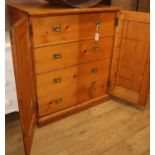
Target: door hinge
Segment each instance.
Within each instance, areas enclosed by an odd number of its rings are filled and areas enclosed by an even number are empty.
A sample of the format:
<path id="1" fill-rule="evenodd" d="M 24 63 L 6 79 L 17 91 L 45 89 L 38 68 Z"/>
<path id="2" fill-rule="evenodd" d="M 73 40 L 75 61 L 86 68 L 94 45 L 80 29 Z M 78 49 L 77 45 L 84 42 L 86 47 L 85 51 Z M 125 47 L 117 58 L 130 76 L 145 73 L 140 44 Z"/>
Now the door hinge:
<path id="1" fill-rule="evenodd" d="M 119 18 L 117 17 L 115 17 L 114 22 L 115 26 L 118 26 L 119 22 Z"/>
<path id="2" fill-rule="evenodd" d="M 30 36 L 33 36 L 33 30 L 32 25 L 29 25 L 29 32 Z"/>
<path id="3" fill-rule="evenodd" d="M 108 80 L 107 83 L 107 87 L 111 87 L 111 80 Z"/>

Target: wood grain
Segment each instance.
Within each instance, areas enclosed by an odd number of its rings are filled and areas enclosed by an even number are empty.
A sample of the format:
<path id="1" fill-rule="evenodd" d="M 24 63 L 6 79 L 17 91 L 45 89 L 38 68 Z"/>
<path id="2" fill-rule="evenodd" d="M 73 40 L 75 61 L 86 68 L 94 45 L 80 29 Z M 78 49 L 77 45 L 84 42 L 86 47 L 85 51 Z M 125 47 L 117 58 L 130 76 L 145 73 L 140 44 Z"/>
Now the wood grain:
<path id="1" fill-rule="evenodd" d="M 149 143 L 150 138 L 149 137 L 150 132 L 149 129 L 149 105 L 145 110 L 141 110 L 134 107 L 125 104 L 111 100 L 109 101 L 94 107 L 61 120 L 53 123 L 41 128 L 37 128 L 35 133 L 33 145 L 31 155 L 53 154 L 58 155 L 70 155 L 83 154 L 81 155 L 89 154 L 94 155 L 98 154 L 113 155 L 116 151 L 120 155 L 124 154 L 129 155 L 149 155 L 150 146 Z M 6 155 L 18 155 L 16 154 L 24 155 L 22 145 L 22 141 L 20 133 L 19 122 L 19 117 L 14 118 L 14 120 L 12 116 L 6 119 Z M 85 151 L 82 150 L 85 148 Z"/>
<path id="2" fill-rule="evenodd" d="M 54 113 L 52 113 L 43 117 L 41 117 L 39 118 L 37 123 L 38 127 L 42 127 L 49 124 L 50 123 L 51 123 L 58 120 L 63 119 L 72 114 L 74 114 L 82 111 L 97 105 L 101 103 L 102 102 L 97 102 L 100 101 L 104 102 L 110 99 L 109 95 L 105 94 L 107 95 L 98 96 L 100 97 L 93 98 L 87 101 L 83 102 L 79 104 L 75 104 L 74 106 L 71 106 L 67 108 Z"/>
<path id="3" fill-rule="evenodd" d="M 81 13 L 79 14 L 84 13 L 101 12 L 105 12 L 118 11 L 119 9 L 119 7 L 111 6 L 100 5 L 96 7 L 88 8 L 79 8 L 63 7 L 55 5 L 52 5 L 40 3 L 35 2 L 37 3 L 21 3 L 17 4 L 11 3 L 8 5 L 15 8 L 32 16 L 37 16 L 54 15 L 70 14 Z"/>
<path id="4" fill-rule="evenodd" d="M 51 44 L 65 43 L 67 42 L 78 41 L 82 39 L 94 39 L 96 31 L 97 31 L 96 23 L 100 23 L 99 29 L 100 37 L 109 36 L 115 35 L 114 34 L 115 29 L 114 24 L 114 19 L 116 15 L 114 11 L 109 13 L 101 13 L 85 14 L 79 15 L 81 14 L 71 15 L 54 16 L 38 17 L 32 17 L 31 20 L 33 28 L 33 35 L 34 45 L 35 47 L 39 47 Z M 58 27 L 56 26 L 60 27 L 60 31 L 59 32 L 55 32 L 53 31 L 53 27 Z M 89 29 L 89 31 L 85 30 Z"/>
<path id="5" fill-rule="evenodd" d="M 103 79 L 103 78 L 108 76 L 109 72 L 110 60 L 108 57 L 108 59 L 104 59 L 99 61 L 95 61 L 90 63 L 83 64 L 81 65 L 68 68 L 51 72 L 43 74 L 38 75 L 36 76 L 37 88 L 37 94 L 39 99 L 42 98 L 43 98 L 51 94 L 57 93 L 63 90 L 69 89 L 80 84 L 82 84 L 98 80 Z M 58 83 L 54 81 L 58 79 Z M 95 71 L 93 74 L 92 70 L 96 70 Z"/>
<path id="6" fill-rule="evenodd" d="M 67 88 L 64 90 L 60 90 L 59 93 L 53 93 L 43 98 L 39 98 L 38 100 L 39 116 L 41 117 L 45 115 L 51 114 L 67 108 L 73 106 L 77 104 L 81 104 L 86 101 L 88 101 L 94 98 L 105 95 L 106 93 L 107 78 L 105 78 L 105 79 L 97 81 L 93 81 L 93 82 L 80 85 L 76 85 L 69 89 Z M 60 103 L 56 103 L 56 101 L 60 101 Z"/>
<path id="7" fill-rule="evenodd" d="M 15 74 L 17 93 L 18 103 L 21 121 L 21 125 L 23 137 L 25 152 L 26 155 L 30 154 L 33 136 L 36 122 L 36 108 L 34 94 L 34 81 L 32 65 L 31 57 L 31 53 L 30 46 L 29 47 L 30 42 L 28 27 L 28 19 L 26 18 L 22 18 L 14 24 L 11 31 L 12 37 L 12 49 L 13 61 Z"/>
<path id="8" fill-rule="evenodd" d="M 93 40 L 88 40 L 82 41 L 66 44 L 61 44 L 53 46 L 50 46 L 39 48 L 34 49 L 35 69 L 36 74 L 42 73 L 58 69 L 60 69 L 71 66 L 75 65 L 79 65 L 79 64 L 102 59 L 107 58 L 112 56 L 113 41 L 113 37 L 104 37 L 106 38 L 101 38 L 99 42 L 97 42 Z M 60 57 L 56 59 L 55 57 L 54 59 L 54 55 L 59 55 L 60 53 Z"/>
<path id="9" fill-rule="evenodd" d="M 140 105 L 145 105 L 149 88 L 149 27 L 150 19 L 149 14 L 143 14 L 132 12 L 118 12 L 118 8 L 112 7 L 101 7 L 76 9 L 70 8 L 63 8 L 41 4 L 11 4 L 9 6 L 12 11 L 13 38 L 12 42 L 14 63 L 21 120 L 26 155 L 29 155 L 31 146 L 35 122 L 35 111 L 38 110 L 35 104 L 39 101 L 40 111 L 40 116 L 45 116 L 37 118 L 40 125 L 53 121 L 100 103 L 98 100 L 102 99 L 104 101 L 110 98 L 106 93 L 106 82 L 111 67 L 110 78 L 112 83 L 109 90 L 110 94 L 125 100 L 133 102 Z M 149 130 L 149 108 L 143 111 L 132 107 L 125 107 L 122 103 L 120 106 L 112 105 L 110 101 L 108 110 L 101 106 L 96 112 L 94 110 L 69 121 L 70 123 L 65 122 L 56 128 L 52 125 L 52 130 L 45 130 L 45 135 L 38 137 L 39 143 L 32 149 L 36 150 L 32 154 L 64 154 L 76 154 L 80 155 L 89 154 L 93 155 L 102 154 L 107 151 L 115 145 L 120 145 L 125 139 L 125 147 L 127 152 L 135 154 L 149 153 L 149 146 L 142 142 L 143 149 L 140 150 L 140 144 L 136 141 L 141 141 L 147 137 Z M 104 37 L 112 39 L 107 41 L 105 46 L 102 50 L 103 54 L 94 56 L 90 54 L 87 58 L 82 57 L 78 57 L 79 50 L 76 46 L 81 46 L 81 43 L 92 46 L 83 51 L 90 50 L 95 43 L 92 41 L 97 31 L 96 23 L 100 23 L 99 30 L 101 42 L 97 42 L 103 44 Z M 41 69 L 35 68 L 37 73 L 34 78 L 34 66 L 36 61 L 41 61 L 41 58 L 45 57 L 41 66 L 45 63 L 46 59 L 50 59 L 51 51 L 48 53 L 48 50 L 57 50 L 58 46 L 63 48 L 66 55 L 64 60 L 57 68 L 53 61 L 50 65 L 49 62 Z M 111 54 L 112 40 L 115 33 L 115 16 L 120 17 L 119 25 L 116 34 L 114 50 L 112 56 L 113 58 L 111 66 Z M 72 60 L 69 64 L 66 50 L 69 48 L 73 51 L 71 56 Z M 52 27 L 60 27 L 60 32 L 54 32 Z M 32 32 L 30 35 L 29 30 L 32 23 Z M 42 51 L 50 54 L 45 56 Z M 59 104 L 62 101 L 62 105 L 54 105 L 53 103 Z M 130 151 L 130 146 L 136 151 Z M 51 132 L 55 129 L 60 132 Z M 75 46 L 70 48 L 70 44 Z M 58 100 L 60 97 L 64 100 Z M 135 143 L 136 149 L 133 148 Z M 37 96 L 35 91 L 37 89 Z"/>
<path id="10" fill-rule="evenodd" d="M 136 104 L 145 105 L 148 93 L 149 87 L 149 48 L 150 44 L 149 39 L 150 32 L 149 31 L 150 27 L 149 22 L 149 14 L 145 13 L 133 13 L 125 11 L 121 13 L 120 29 L 119 27 L 118 30 L 117 35 L 116 35 L 114 52 L 111 73 L 111 78 L 112 84 L 110 90 L 110 94 L 127 100 Z M 139 94 L 143 91 L 143 96 Z M 143 81 L 145 81 L 145 84 L 143 84 Z M 118 89 L 119 86 L 119 91 Z"/>

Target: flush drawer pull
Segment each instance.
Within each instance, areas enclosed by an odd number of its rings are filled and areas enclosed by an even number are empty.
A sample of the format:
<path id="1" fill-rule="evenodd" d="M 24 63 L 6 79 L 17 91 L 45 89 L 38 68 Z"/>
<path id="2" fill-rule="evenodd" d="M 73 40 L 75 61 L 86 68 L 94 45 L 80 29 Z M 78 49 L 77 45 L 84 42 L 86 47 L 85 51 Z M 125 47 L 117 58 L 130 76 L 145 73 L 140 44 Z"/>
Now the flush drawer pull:
<path id="1" fill-rule="evenodd" d="M 93 46 L 93 51 L 97 51 L 101 48 L 99 46 Z"/>
<path id="2" fill-rule="evenodd" d="M 61 32 L 61 26 L 59 25 L 56 25 L 52 26 L 52 32 Z"/>
<path id="3" fill-rule="evenodd" d="M 96 88 L 92 88 L 90 89 L 89 90 L 90 93 L 95 93 L 96 92 Z"/>
<path id="4" fill-rule="evenodd" d="M 60 52 L 55 53 L 53 55 L 53 59 L 61 59 L 62 57 L 62 53 Z"/>
<path id="5" fill-rule="evenodd" d="M 93 67 L 91 70 L 92 73 L 96 73 L 98 70 L 98 68 L 97 67 Z"/>
<path id="6" fill-rule="evenodd" d="M 54 85 L 55 84 L 62 82 L 62 77 L 57 77 L 59 78 L 54 78 L 53 81 Z"/>
<path id="7" fill-rule="evenodd" d="M 58 105 L 62 103 L 63 98 L 59 98 L 55 100 L 52 102 L 56 105 Z"/>

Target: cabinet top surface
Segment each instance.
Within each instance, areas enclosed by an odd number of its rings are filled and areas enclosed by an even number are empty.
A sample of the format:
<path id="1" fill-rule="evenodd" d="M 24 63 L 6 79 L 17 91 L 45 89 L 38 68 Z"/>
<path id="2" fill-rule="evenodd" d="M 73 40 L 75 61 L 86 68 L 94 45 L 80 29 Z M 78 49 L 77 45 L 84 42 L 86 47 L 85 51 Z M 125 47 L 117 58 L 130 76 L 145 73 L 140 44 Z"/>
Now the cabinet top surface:
<path id="1" fill-rule="evenodd" d="M 119 7 L 109 6 L 101 5 L 95 6 L 97 7 L 87 8 L 75 8 L 60 6 L 53 5 L 46 3 L 20 3 L 18 4 L 8 4 L 8 6 L 15 8 L 26 13 L 30 15 L 45 15 L 49 14 L 50 15 L 72 13 L 86 13 L 97 12 L 101 12 L 118 11 L 119 9 Z"/>

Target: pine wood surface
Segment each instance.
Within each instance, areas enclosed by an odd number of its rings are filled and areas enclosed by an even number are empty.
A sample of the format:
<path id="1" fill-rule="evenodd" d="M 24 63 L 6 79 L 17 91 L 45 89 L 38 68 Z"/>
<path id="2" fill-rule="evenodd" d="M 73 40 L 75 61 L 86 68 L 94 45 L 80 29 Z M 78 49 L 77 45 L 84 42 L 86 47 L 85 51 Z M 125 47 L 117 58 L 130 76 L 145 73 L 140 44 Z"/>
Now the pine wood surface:
<path id="1" fill-rule="evenodd" d="M 114 19 L 116 16 L 116 12 L 104 12 L 100 13 L 89 13 L 81 14 L 56 16 L 56 13 L 55 16 L 35 17 L 31 17 L 30 19 L 32 24 L 33 34 L 34 47 L 41 47 L 47 45 L 70 42 L 77 41 L 85 39 L 94 39 L 94 37 L 96 30 L 96 24 L 99 23 L 99 29 L 100 37 L 111 36 L 115 34 Z M 54 27 L 58 27 L 60 31 L 56 32 L 53 29 Z"/>
<path id="2" fill-rule="evenodd" d="M 61 6 L 63 7 L 56 5 L 52 5 L 40 3 L 22 3 L 16 4 L 18 3 L 9 3 L 9 6 L 13 7 L 20 10 L 21 11 L 27 13 L 27 14 L 36 16 L 41 15 L 51 15 L 62 14 L 66 13 L 67 14 L 80 13 L 84 13 L 99 12 L 110 11 L 108 12 L 113 11 L 117 11 L 121 8 L 113 6 L 100 5 L 96 7 L 89 9 L 91 8 L 79 8 L 81 9 L 77 8 L 65 7 Z"/>
<path id="3" fill-rule="evenodd" d="M 41 98 L 38 100 L 39 116 L 41 116 L 54 113 L 66 108 L 69 107 L 79 104 L 84 103 L 82 102 L 88 101 L 92 99 L 106 94 L 107 78 L 109 77 L 105 77 L 104 79 L 96 81 L 85 83 L 86 84 L 72 86 L 72 88 L 61 90 L 57 93 L 52 93 L 52 95 L 49 95 L 43 98 Z M 60 103 L 57 103 L 58 102 Z"/>
<path id="4" fill-rule="evenodd" d="M 35 48 L 34 51 L 35 70 L 36 74 L 38 74 L 46 72 L 71 66 L 96 60 L 104 59 L 105 58 L 110 57 L 112 56 L 113 44 L 113 37 L 103 37 L 105 38 L 101 38 L 99 42 L 97 42 L 94 40 L 87 40 L 76 42 L 63 44 L 59 44 L 54 46 L 48 46 L 40 48 Z M 57 58 L 53 57 L 56 55 L 60 56 Z"/>
<path id="5" fill-rule="evenodd" d="M 117 151 L 117 155 L 149 155 L 150 151 L 150 128 L 149 130 L 150 122 L 150 118 L 149 101 L 145 108 L 146 109 L 140 109 L 122 102 L 114 100 L 111 100 L 104 103 L 68 117 L 59 121 L 53 123 L 47 126 L 40 128 L 36 128 L 32 149 L 31 155 L 95 155 L 115 155 Z M 19 122 L 19 118 L 11 116 L 6 119 L 6 155 L 24 155 L 20 130 Z"/>
<path id="6" fill-rule="evenodd" d="M 119 24 L 117 28 L 113 53 L 111 72 L 110 77 L 112 82 L 111 83 L 111 88 L 109 89 L 109 93 L 114 96 L 116 97 L 116 96 L 136 104 L 142 105 L 144 106 L 146 102 L 149 89 L 149 84 L 150 76 L 149 78 L 150 65 L 149 60 L 150 54 L 149 56 L 150 48 L 150 15 L 147 13 L 141 13 L 126 11 L 121 11 L 120 14 L 120 19 Z"/>
<path id="7" fill-rule="evenodd" d="M 32 140 L 36 122 L 36 107 L 35 103 L 34 86 L 34 82 L 32 64 L 31 58 L 32 58 L 30 46 L 30 39 L 28 31 L 28 19 L 26 18 L 22 18 L 12 27 L 11 32 L 12 40 L 11 38 L 12 50 L 13 62 L 15 73 L 16 84 L 17 92 L 18 103 L 20 115 L 21 127 L 23 132 L 23 136 L 25 151 L 27 155 L 28 155 L 31 149 Z"/>
<path id="8" fill-rule="evenodd" d="M 33 124 L 34 120 L 30 115 L 33 108 L 33 103 L 37 103 L 38 99 L 45 99 L 50 94 L 55 95 L 63 89 L 66 93 L 71 86 L 78 86 L 78 84 L 100 80 L 109 75 L 109 69 L 112 68 L 112 73 L 115 77 L 115 84 L 113 84 L 114 79 L 111 79 L 112 83 L 109 82 L 110 92 L 112 95 L 137 104 L 145 105 L 145 103 L 149 88 L 149 38 L 149 14 L 143 14 L 127 12 L 123 12 L 123 26 L 119 29 L 122 30 L 122 34 L 115 33 L 119 36 L 118 40 L 122 40 L 121 44 L 117 46 L 117 38 L 115 45 L 121 49 L 114 49 L 113 56 L 114 61 L 111 66 L 111 57 L 101 60 L 82 64 L 61 70 L 57 70 L 38 75 L 34 75 L 33 68 L 34 62 L 32 61 L 34 56 L 28 49 L 32 46 L 31 50 L 49 45 L 56 45 L 60 43 L 72 43 L 77 41 L 94 39 L 94 33 L 97 28 L 96 24 L 100 23 L 99 30 L 101 34 L 101 37 L 113 36 L 115 32 L 114 22 L 116 26 L 118 21 L 113 19 L 116 17 L 117 10 L 100 8 L 76 9 L 66 9 L 58 8 L 49 10 L 46 6 L 40 6 L 36 5 L 32 6 L 24 5 L 23 9 L 22 4 L 14 6 L 18 9 L 16 10 L 12 8 L 12 13 L 17 16 L 12 18 L 11 24 L 13 24 L 14 36 L 15 40 L 12 40 L 13 48 L 16 52 L 14 52 L 14 60 L 18 94 L 20 112 L 22 117 L 24 111 L 24 118 L 21 117 L 22 130 L 25 125 L 25 127 L 27 132 L 23 131 L 24 142 L 26 155 L 29 155 L 33 134 L 32 132 L 34 128 Z M 124 139 L 128 139 L 141 130 L 141 128 L 128 128 L 128 124 L 122 125 L 122 121 L 127 120 L 130 116 L 134 116 L 139 112 L 126 109 L 121 110 L 121 107 L 118 107 L 118 112 L 120 112 L 120 116 L 115 113 L 116 108 L 113 113 L 104 120 L 102 120 L 102 115 L 99 115 L 94 122 L 94 116 L 87 120 L 83 127 L 78 130 L 76 125 L 71 131 L 66 130 L 60 131 L 57 139 L 53 134 L 51 140 L 48 136 L 50 135 L 48 129 L 45 141 L 44 140 L 44 133 L 38 141 L 37 147 L 33 147 L 36 152 L 31 154 L 67 154 L 102 154 L 115 144 L 121 143 Z M 55 114 L 63 118 L 66 112 L 70 113 L 76 109 L 72 106 Z M 52 120 L 53 115 L 48 116 L 37 119 L 40 123 L 50 118 Z M 124 146 L 128 148 L 128 143 L 134 143 L 133 148 L 136 142 L 129 139 Z M 81 109 L 83 105 L 90 106 L 90 101 L 77 106 Z M 28 76 L 33 76 L 32 80 L 37 80 L 30 85 L 30 80 Z M 141 150 L 137 149 L 140 154 L 148 152 L 149 147 L 140 153 Z M 22 25 L 18 25 L 25 20 L 25 26 L 19 29 Z M 53 143 L 51 151 L 46 147 Z M 32 90 L 37 90 L 37 96 L 35 91 L 32 95 Z M 32 67 L 28 71 L 29 65 L 30 62 Z M 87 118 L 87 115 L 82 117 L 82 120 Z M 140 134 L 145 137 L 145 134 L 138 133 L 138 138 Z M 80 97 L 77 95 L 78 99 L 84 95 L 84 92 Z M 17 10 L 22 10 L 19 15 Z M 115 64 L 115 59 L 120 63 Z M 65 107 L 69 104 L 65 101 Z M 75 118 L 72 122 L 78 122 Z M 118 125 L 112 122 L 119 122 Z M 134 150 L 129 147 L 129 151 Z M 149 128 L 143 133 L 148 132 Z M 26 75 L 22 74 L 24 70 Z M 36 89 L 30 87 L 36 86 Z M 110 122 L 110 125 L 104 125 Z M 26 40 L 29 35 L 30 39 Z M 85 30 L 89 27 L 89 31 Z M 21 51 L 21 58 L 19 57 L 20 53 Z M 63 133 L 62 137 L 58 137 Z M 105 139 L 107 139 L 106 145 L 105 143 Z M 144 51 L 138 54 L 143 49 Z M 115 89 L 112 88 L 116 85 Z M 30 35 L 28 33 L 30 29 Z M 145 125 L 144 121 L 142 125 Z M 104 130 L 108 128 L 108 131 Z M 141 145 L 145 145 L 143 142 Z M 41 150 L 43 152 L 37 152 Z M 27 54 L 32 54 L 32 56 Z"/>
<path id="9" fill-rule="evenodd" d="M 76 85 L 77 86 L 80 84 L 82 84 L 98 80 L 100 80 L 108 76 L 110 63 L 110 59 L 108 58 L 109 59 L 104 59 L 99 61 L 95 61 L 90 63 L 83 64 L 78 66 L 75 66 L 61 70 L 50 72 L 36 76 L 37 90 L 37 94 L 39 99 L 47 96 L 53 94 L 58 93 L 63 90 L 69 91 L 68 90 Z M 59 82 L 55 82 L 54 83 L 55 79 L 60 79 Z"/>

